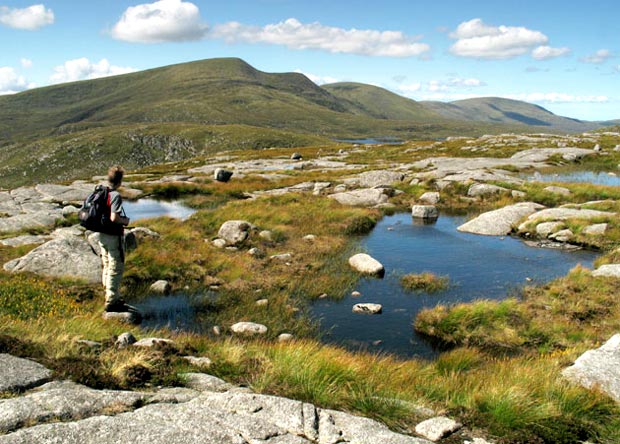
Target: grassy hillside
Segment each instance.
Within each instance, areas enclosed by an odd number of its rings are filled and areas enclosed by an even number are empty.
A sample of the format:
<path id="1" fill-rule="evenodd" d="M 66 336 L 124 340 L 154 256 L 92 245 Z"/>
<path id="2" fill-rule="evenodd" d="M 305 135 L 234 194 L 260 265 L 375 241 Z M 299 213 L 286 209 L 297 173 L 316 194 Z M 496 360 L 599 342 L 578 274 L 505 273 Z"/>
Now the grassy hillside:
<path id="1" fill-rule="evenodd" d="M 433 120 L 445 121 L 444 117 L 413 100 L 400 96 L 382 88 L 365 84 L 348 82 L 338 83 L 323 85 L 322 87 L 333 95 L 349 103 L 352 111 L 357 114 L 366 115 L 380 119 L 386 119 L 420 121 L 428 122 Z"/>
<path id="2" fill-rule="evenodd" d="M 420 102 L 426 107 L 450 119 L 511 124 L 521 124 L 541 127 L 553 130 L 574 131 L 572 132 L 583 131 L 598 128 L 600 124 L 555 115 L 543 107 L 525 102 L 495 97 L 487 97 L 462 100 L 448 103 L 440 102 Z"/>

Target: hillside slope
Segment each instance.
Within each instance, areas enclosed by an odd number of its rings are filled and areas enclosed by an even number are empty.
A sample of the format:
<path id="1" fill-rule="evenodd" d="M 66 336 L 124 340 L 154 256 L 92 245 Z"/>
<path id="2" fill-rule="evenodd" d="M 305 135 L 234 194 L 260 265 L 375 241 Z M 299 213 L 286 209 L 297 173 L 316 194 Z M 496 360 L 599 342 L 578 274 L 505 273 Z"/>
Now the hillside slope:
<path id="1" fill-rule="evenodd" d="M 599 124 L 595 122 L 586 122 L 566 117 L 558 116 L 540 106 L 521 101 L 495 97 L 485 97 L 456 101 L 447 103 L 430 101 L 420 102 L 423 106 L 440 114 L 446 118 L 467 121 L 510 124 L 521 124 L 546 128 L 550 130 L 557 130 L 578 132 L 598 128 Z"/>

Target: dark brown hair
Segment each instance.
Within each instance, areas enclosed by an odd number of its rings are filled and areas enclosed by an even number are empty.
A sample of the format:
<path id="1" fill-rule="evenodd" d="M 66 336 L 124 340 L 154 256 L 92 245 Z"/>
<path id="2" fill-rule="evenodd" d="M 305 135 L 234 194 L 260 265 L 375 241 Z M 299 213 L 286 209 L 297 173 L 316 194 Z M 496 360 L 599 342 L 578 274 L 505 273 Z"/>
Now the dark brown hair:
<path id="1" fill-rule="evenodd" d="M 109 183 L 113 186 L 118 186 L 121 184 L 123 177 L 124 173 L 124 169 L 119 165 L 117 165 L 109 168 L 108 172 L 108 176 L 107 178 Z"/>

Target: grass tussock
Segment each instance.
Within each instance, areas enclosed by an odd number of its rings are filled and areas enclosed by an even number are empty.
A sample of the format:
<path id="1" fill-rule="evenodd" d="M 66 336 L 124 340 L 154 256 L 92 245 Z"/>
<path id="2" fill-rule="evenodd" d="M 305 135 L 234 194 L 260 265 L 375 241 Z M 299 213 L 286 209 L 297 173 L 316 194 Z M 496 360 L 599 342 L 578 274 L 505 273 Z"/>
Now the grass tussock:
<path id="1" fill-rule="evenodd" d="M 402 287 L 410 291 L 423 291 L 429 293 L 435 293 L 446 289 L 449 285 L 449 276 L 438 276 L 429 272 L 425 272 L 418 274 L 406 274 L 400 280 Z"/>

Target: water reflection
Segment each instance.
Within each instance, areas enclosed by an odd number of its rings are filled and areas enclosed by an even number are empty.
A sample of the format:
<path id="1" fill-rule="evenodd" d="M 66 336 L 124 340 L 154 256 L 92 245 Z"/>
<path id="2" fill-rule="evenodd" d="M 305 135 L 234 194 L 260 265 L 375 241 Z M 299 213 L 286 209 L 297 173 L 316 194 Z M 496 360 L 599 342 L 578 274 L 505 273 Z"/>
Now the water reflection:
<path id="1" fill-rule="evenodd" d="M 123 206 L 127 215 L 131 218 L 132 221 L 163 216 L 166 216 L 179 219 L 184 220 L 193 214 L 196 210 L 188 207 L 176 201 L 169 202 L 146 198 L 135 201 L 127 201 L 123 202 Z"/>

